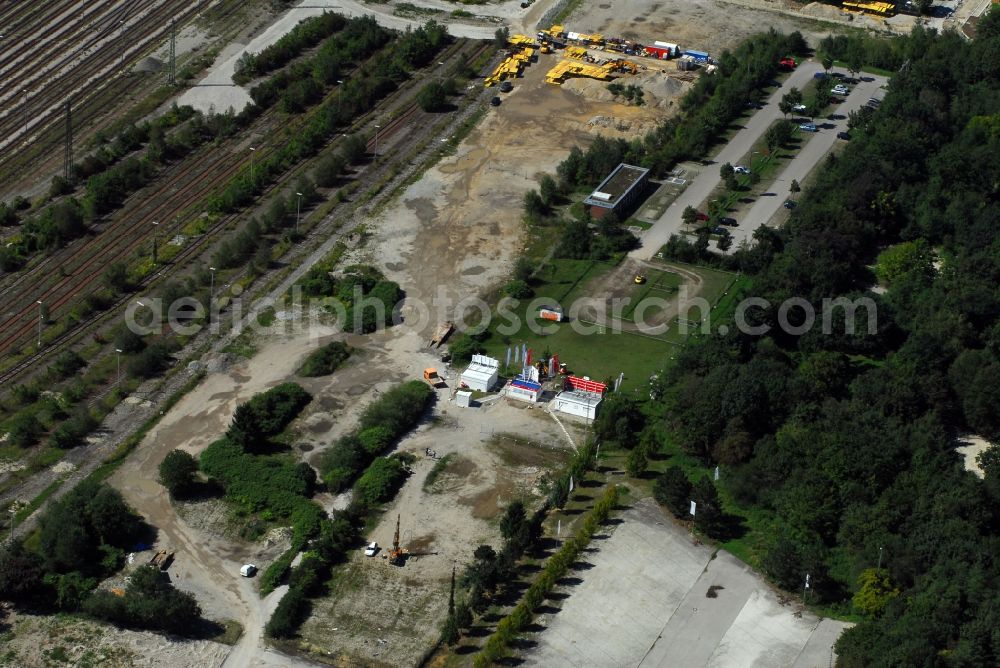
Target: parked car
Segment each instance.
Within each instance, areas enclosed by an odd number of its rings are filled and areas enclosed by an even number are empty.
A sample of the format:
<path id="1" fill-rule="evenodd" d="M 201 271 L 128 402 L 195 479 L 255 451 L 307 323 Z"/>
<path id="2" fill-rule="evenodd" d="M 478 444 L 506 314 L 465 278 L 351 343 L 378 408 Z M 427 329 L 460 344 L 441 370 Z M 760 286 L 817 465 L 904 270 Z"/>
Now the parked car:
<path id="1" fill-rule="evenodd" d="M 843 86 L 837 86 L 832 88 L 830 92 L 835 95 L 841 95 L 841 96 L 849 94 L 849 90 Z"/>
<path id="2" fill-rule="evenodd" d="M 849 141 L 851 138 L 849 133 L 847 132 L 838 132 L 836 136 L 837 136 L 837 138 L 842 140 Z"/>
<path id="3" fill-rule="evenodd" d="M 501 101 L 500 97 L 496 96 L 491 99 L 490 104 L 495 107 L 500 105 Z"/>
<path id="4" fill-rule="evenodd" d="M 817 72 L 813 74 L 814 79 L 824 79 L 828 78 L 828 75 L 824 72 Z"/>
<path id="5" fill-rule="evenodd" d="M 240 575 L 244 577 L 253 577 L 258 570 L 257 566 L 253 564 L 246 564 L 241 567 L 240 571 Z"/>
<path id="6" fill-rule="evenodd" d="M 792 200 L 786 200 L 783 205 L 785 209 L 794 209 L 796 206 L 796 202 Z"/>
<path id="7" fill-rule="evenodd" d="M 509 81 L 503 81 L 499 87 L 500 92 L 506 93 L 512 91 L 514 85 Z"/>
<path id="8" fill-rule="evenodd" d="M 734 227 L 739 226 L 737 222 L 734 218 L 728 217 L 720 217 L 719 223 L 724 226 Z"/>
<path id="9" fill-rule="evenodd" d="M 749 174 L 750 170 L 746 166 L 740 165 L 736 165 L 733 169 L 736 174 Z"/>
<path id="10" fill-rule="evenodd" d="M 817 126 L 813 123 L 804 123 L 800 124 L 799 128 L 804 131 L 811 132 L 818 132 Z"/>
<path id="11" fill-rule="evenodd" d="M 696 220 L 701 221 L 708 221 L 710 217 L 706 214 L 701 212 L 697 212 Z"/>
<path id="12" fill-rule="evenodd" d="M 374 541 L 367 545 L 364 551 L 365 556 L 372 557 L 376 555 L 379 550 L 378 543 Z"/>
<path id="13" fill-rule="evenodd" d="M 727 232 L 724 227 L 718 226 L 716 226 L 711 229 L 711 233 L 721 235 L 728 233 Z"/>
<path id="14" fill-rule="evenodd" d="M 881 104 L 881 100 L 873 97 L 868 99 L 868 104 L 872 105 L 877 106 Z"/>
<path id="15" fill-rule="evenodd" d="M 799 112 L 803 112 L 807 109 L 806 105 L 799 103 L 801 104 L 797 104 L 792 107 L 793 111 Z"/>

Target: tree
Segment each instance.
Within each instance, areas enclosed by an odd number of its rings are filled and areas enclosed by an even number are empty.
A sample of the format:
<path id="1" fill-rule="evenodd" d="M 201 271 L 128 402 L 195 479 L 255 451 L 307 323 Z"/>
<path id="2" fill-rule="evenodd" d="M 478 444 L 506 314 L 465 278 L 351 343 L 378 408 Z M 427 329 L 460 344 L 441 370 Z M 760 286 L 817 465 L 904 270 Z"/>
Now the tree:
<path id="1" fill-rule="evenodd" d="M 534 272 L 534 264 L 526 257 L 520 255 L 515 262 L 513 274 L 514 279 L 528 283 L 530 282 Z"/>
<path id="2" fill-rule="evenodd" d="M 533 189 L 526 192 L 524 196 L 524 209 L 525 213 L 529 219 L 535 221 L 539 220 L 547 215 L 549 210 L 538 191 Z"/>
<path id="3" fill-rule="evenodd" d="M 701 477 L 695 484 L 693 488 L 693 499 L 696 503 L 695 525 L 707 535 L 715 538 L 718 534 L 723 514 L 715 485 L 707 474 Z"/>
<path id="4" fill-rule="evenodd" d="M 801 188 L 797 180 L 793 179 L 790 184 L 789 188 L 790 192 L 796 193 L 800 192 Z"/>
<path id="5" fill-rule="evenodd" d="M 226 435 L 230 441 L 245 451 L 252 451 L 258 448 L 263 440 L 262 427 L 257 413 L 248 402 L 237 406 Z"/>
<path id="6" fill-rule="evenodd" d="M 785 117 L 793 111 L 793 105 L 790 101 L 783 97 L 782 100 L 780 100 L 778 105 L 779 109 Z"/>
<path id="7" fill-rule="evenodd" d="M 734 168 L 731 164 L 727 162 L 720 167 L 720 179 L 724 180 L 724 181 L 734 174 Z"/>
<path id="8" fill-rule="evenodd" d="M 648 463 L 648 459 L 644 447 L 639 446 L 634 448 L 629 454 L 626 460 L 626 470 L 630 476 L 637 478 L 641 476 L 646 470 Z"/>
<path id="9" fill-rule="evenodd" d="M 863 571 L 858 579 L 858 590 L 854 595 L 852 601 L 855 607 L 869 617 L 875 617 L 881 614 L 888 602 L 900 595 L 900 590 L 893 585 L 885 569 L 878 571 L 872 567 Z"/>
<path id="10" fill-rule="evenodd" d="M 500 532 L 505 541 L 514 548 L 515 552 L 519 554 L 527 547 L 531 539 L 531 531 L 523 503 L 519 501 L 514 501 L 509 505 L 500 521 Z"/>
<path id="11" fill-rule="evenodd" d="M 698 220 L 698 212 L 695 208 L 691 206 L 686 206 L 682 213 L 682 219 L 683 223 L 690 225 L 694 225 Z"/>
<path id="12" fill-rule="evenodd" d="M 543 202 L 546 207 L 552 207 L 556 202 L 559 192 L 558 187 L 554 179 L 550 175 L 546 174 L 542 176 L 539 187 L 540 196 Z"/>
<path id="13" fill-rule="evenodd" d="M 820 61 L 825 73 L 829 74 L 829 70 L 833 67 L 834 59 L 830 56 L 826 54 L 821 54 Z"/>
<path id="14" fill-rule="evenodd" d="M 880 253 L 877 259 L 875 273 L 881 281 L 891 284 L 908 275 L 923 278 L 930 278 L 934 273 L 933 263 L 934 255 L 932 250 L 925 241 L 921 240 L 903 242 L 890 247 Z"/>
<path id="15" fill-rule="evenodd" d="M 179 498 L 190 492 L 194 484 L 198 468 L 197 460 L 191 455 L 185 451 L 176 449 L 169 452 L 159 466 L 159 481 L 168 491 L 172 497 Z"/>
<path id="16" fill-rule="evenodd" d="M 658 477 L 653 487 L 654 498 L 660 503 L 664 505 L 677 517 L 685 517 L 689 511 L 689 504 L 692 498 L 692 486 L 683 470 L 679 466 L 673 465 Z"/>
<path id="17" fill-rule="evenodd" d="M 443 110 L 446 106 L 447 102 L 447 94 L 443 85 L 438 81 L 431 81 L 423 86 L 417 94 L 417 101 L 422 110 L 426 112 L 435 112 Z"/>
<path id="18" fill-rule="evenodd" d="M 515 280 L 508 283 L 504 288 L 504 293 L 515 299 L 528 299 L 533 296 L 534 293 L 531 287 L 523 280 Z"/>
<path id="19" fill-rule="evenodd" d="M 496 29 L 494 36 L 494 45 L 496 49 L 501 49 L 506 47 L 509 39 L 509 29 L 506 26 Z"/>
<path id="20" fill-rule="evenodd" d="M 103 277 L 105 284 L 115 292 L 120 293 L 128 291 L 131 286 L 128 276 L 126 266 L 120 262 L 116 262 L 111 264 L 105 272 Z"/>

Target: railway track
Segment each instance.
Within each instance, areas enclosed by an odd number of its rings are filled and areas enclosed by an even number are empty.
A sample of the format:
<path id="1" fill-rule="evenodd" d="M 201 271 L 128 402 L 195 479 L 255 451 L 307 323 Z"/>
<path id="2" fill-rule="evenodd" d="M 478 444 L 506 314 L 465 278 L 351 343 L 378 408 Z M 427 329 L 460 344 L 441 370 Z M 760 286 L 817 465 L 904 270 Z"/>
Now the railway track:
<path id="1" fill-rule="evenodd" d="M 6 63 L 0 62 L 0 138 L 0 165 L 11 159 L 20 147 L 31 140 L 32 132 L 39 133 L 61 115 L 64 101 L 76 97 L 89 98 L 98 94 L 109 78 L 127 58 L 140 54 L 153 42 L 169 32 L 171 18 L 182 24 L 203 7 L 194 0 L 163 0 L 152 6 L 131 0 L 125 3 L 109 1 L 89 4 L 89 8 L 49 37 L 25 39 L 19 45 L 14 35 L 15 45 L 5 53 Z M 54 8 L 44 9 L 45 3 L 37 3 L 42 6 L 34 15 L 35 25 L 23 24 L 22 33 L 37 31 L 61 9 L 71 15 L 78 3 L 55 3 Z M 77 41 L 57 37 L 72 30 L 79 32 L 82 26 L 82 34 Z M 3 74 L 3 67 L 8 67 L 10 77 Z"/>
<path id="2" fill-rule="evenodd" d="M 182 266 L 241 214 L 234 214 L 222 218 L 203 234 L 193 239 L 183 247 L 167 266 L 153 273 L 130 293 L 118 299 L 102 313 L 95 314 L 78 323 L 76 327 L 48 342 L 46 347 L 0 374 L 0 385 L 9 382 L 34 365 L 61 350 L 107 317 L 138 294 Z M 85 268 L 97 269 L 97 273 L 91 274 L 89 282 L 77 274 L 64 277 L 58 281 L 55 288 L 46 293 L 50 310 L 51 315 L 66 306 L 71 298 L 94 291 L 93 285 L 106 266 L 102 261 L 111 258 L 120 258 L 146 241 L 153 232 L 150 224 L 134 225 L 136 235 L 85 262 Z M 17 317 L 21 319 L 0 342 L 0 352 L 6 353 L 16 345 L 32 336 L 38 322 L 33 319 L 37 311 L 38 292 L 34 292 L 20 300 L 23 305 Z M 379 141 L 386 141 L 422 112 L 415 103 L 411 103 L 378 131 Z M 222 177 L 214 181 L 202 190 L 205 195 L 250 161 L 241 155 L 238 163 Z M 356 121 L 350 132 L 360 130 L 382 112 L 380 105 Z M 445 60 L 454 57 L 461 49 L 461 41 L 439 56 Z M 298 166 L 294 166 L 279 177 L 267 192 L 283 187 L 282 181 Z M 473 60 L 488 49 L 489 45 L 480 45 L 468 59 Z M 374 149 L 376 140 L 374 136 L 368 141 L 369 152 Z M 185 192 L 178 198 L 193 202 L 189 193 Z M 175 227 L 181 227 L 185 222 L 178 219 Z"/>

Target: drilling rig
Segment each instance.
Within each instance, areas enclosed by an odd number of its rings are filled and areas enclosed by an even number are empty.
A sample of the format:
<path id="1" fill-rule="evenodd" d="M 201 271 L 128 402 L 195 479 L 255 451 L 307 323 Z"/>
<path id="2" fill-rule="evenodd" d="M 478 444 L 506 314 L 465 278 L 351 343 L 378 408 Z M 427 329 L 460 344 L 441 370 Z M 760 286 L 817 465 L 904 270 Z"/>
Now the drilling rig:
<path id="1" fill-rule="evenodd" d="M 388 554 L 388 559 L 390 564 L 400 566 L 404 565 L 406 552 L 399 544 L 400 538 L 400 515 L 397 515 L 397 524 L 394 535 L 392 547 Z"/>

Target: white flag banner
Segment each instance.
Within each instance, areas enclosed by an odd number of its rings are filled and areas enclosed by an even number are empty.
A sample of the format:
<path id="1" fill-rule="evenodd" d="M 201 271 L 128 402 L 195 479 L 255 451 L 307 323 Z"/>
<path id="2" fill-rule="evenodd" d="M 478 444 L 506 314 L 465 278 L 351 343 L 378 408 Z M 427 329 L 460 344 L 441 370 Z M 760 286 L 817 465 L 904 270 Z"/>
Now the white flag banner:
<path id="1" fill-rule="evenodd" d="M 572 475 L 569 482 L 569 493 L 572 493 L 574 489 L 574 481 Z"/>
<path id="2" fill-rule="evenodd" d="M 719 466 L 716 466 L 714 470 L 714 480 L 719 480 L 720 472 Z"/>
<path id="3" fill-rule="evenodd" d="M 695 516 L 696 514 L 696 502 L 691 500 L 690 505 L 690 511 L 689 511 L 691 516 Z"/>

